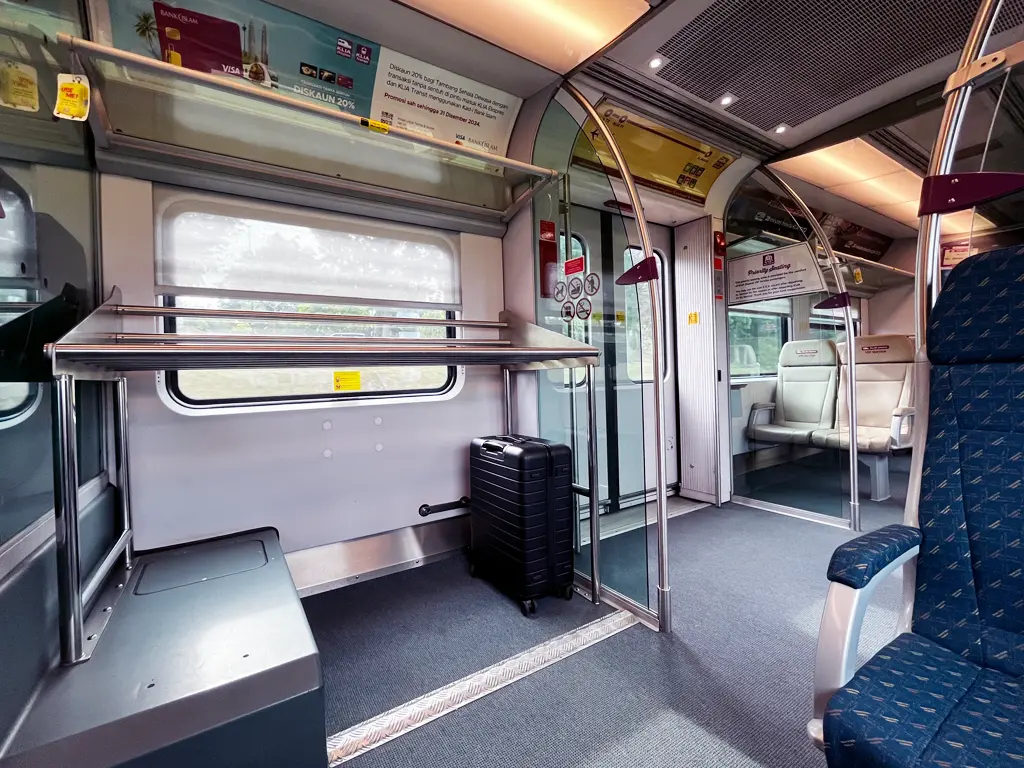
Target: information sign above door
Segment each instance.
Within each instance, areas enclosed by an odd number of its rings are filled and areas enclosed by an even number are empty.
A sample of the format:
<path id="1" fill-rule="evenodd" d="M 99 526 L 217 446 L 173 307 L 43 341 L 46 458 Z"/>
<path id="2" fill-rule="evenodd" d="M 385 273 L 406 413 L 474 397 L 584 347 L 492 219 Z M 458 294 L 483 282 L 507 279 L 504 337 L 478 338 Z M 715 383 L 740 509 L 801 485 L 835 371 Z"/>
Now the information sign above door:
<path id="1" fill-rule="evenodd" d="M 822 292 L 828 290 L 814 253 L 805 242 L 778 249 L 760 252 L 728 261 L 728 304 L 734 305 Z"/>
<path id="2" fill-rule="evenodd" d="M 611 131 L 637 184 L 702 205 L 711 187 L 724 170 L 736 160 L 734 156 L 672 128 L 667 127 L 607 99 L 601 99 L 595 108 Z M 618 177 L 617 167 L 612 154 L 592 119 L 588 119 L 577 139 L 573 154 L 573 164 Z"/>

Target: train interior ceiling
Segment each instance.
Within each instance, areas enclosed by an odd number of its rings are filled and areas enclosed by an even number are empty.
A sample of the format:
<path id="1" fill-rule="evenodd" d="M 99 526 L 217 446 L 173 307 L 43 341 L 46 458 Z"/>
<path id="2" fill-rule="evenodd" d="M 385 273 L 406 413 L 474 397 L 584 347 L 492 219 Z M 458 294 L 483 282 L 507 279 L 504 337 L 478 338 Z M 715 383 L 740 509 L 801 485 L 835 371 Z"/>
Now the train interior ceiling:
<path id="1" fill-rule="evenodd" d="M 149 768 L 478 765 L 809 767 L 827 764 L 804 730 L 811 715 L 815 653 L 833 551 L 861 534 L 904 521 L 925 439 L 914 406 L 922 387 L 915 300 L 922 192 L 948 100 L 944 94 L 979 7 L 971 0 L 855 6 L 726 0 L 375 0 L 28 0 L 0 0 L 0 767 Z M 552 523 L 555 481 L 547 478 L 544 520 L 491 529 L 486 536 L 544 547 L 539 573 L 552 577 L 556 549 L 572 560 L 567 584 L 534 601 L 488 575 L 505 560 L 484 557 L 483 509 L 528 494 L 478 468 L 536 444 L 511 434 L 568 445 L 564 527 Z M 1024 171 L 1024 87 L 1012 67 L 971 91 L 948 172 Z M 942 215 L 938 231 L 942 275 L 977 254 L 1021 243 L 1019 194 Z M 852 657 L 866 659 L 896 637 L 905 605 L 898 568 L 877 589 Z M 1005 0 L 986 51 L 1001 51 L 1022 39 L 1024 2 Z"/>

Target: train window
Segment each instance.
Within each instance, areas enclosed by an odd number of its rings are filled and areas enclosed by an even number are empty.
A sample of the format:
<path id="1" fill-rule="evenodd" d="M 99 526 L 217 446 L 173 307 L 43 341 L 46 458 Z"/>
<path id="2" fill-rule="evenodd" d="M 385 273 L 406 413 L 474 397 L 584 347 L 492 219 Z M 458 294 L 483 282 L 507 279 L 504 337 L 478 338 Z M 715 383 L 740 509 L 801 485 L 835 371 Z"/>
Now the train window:
<path id="1" fill-rule="evenodd" d="M 844 343 L 847 337 L 844 316 L 841 310 L 830 310 L 812 309 L 809 326 L 811 338 L 821 340 L 830 340 L 838 344 Z M 854 297 L 851 301 L 851 313 L 853 321 L 855 335 L 859 335 L 860 299 Z"/>
<path id="2" fill-rule="evenodd" d="M 730 377 L 772 376 L 777 374 L 779 357 L 782 347 L 789 339 L 791 304 L 790 299 L 778 299 L 746 304 L 740 309 L 728 310 L 728 334 L 730 369 Z"/>
<path id="3" fill-rule="evenodd" d="M 442 234 L 398 225 L 205 196 L 188 196 L 165 206 L 159 218 L 160 239 L 157 256 L 157 289 L 166 303 L 184 307 L 455 320 L 461 305 L 458 259 L 453 242 Z M 450 366 L 377 366 L 350 370 L 338 392 L 333 369 L 214 370 L 167 372 L 167 387 L 178 401 L 194 407 L 317 400 L 384 398 L 443 394 L 455 384 L 457 368 Z M 224 334 L 361 337 L 441 338 L 455 335 L 454 327 L 286 322 L 191 318 L 167 319 L 164 331 L 185 334 Z"/>
<path id="4" fill-rule="evenodd" d="M 645 283 L 626 289 L 626 340 L 627 374 L 634 383 L 653 381 L 653 342 L 651 336 L 652 321 L 650 291 Z M 634 246 L 625 251 L 625 269 L 628 269 L 644 259 L 642 249 Z M 654 256 L 658 263 L 658 269 L 662 290 L 662 310 L 666 306 L 664 290 L 665 286 L 664 259 L 661 253 L 655 249 Z M 667 361 L 665 339 L 663 332 L 662 345 L 662 359 Z M 665 369 L 666 379 L 668 374 L 668 365 Z M 663 330 L 665 325 L 663 317 Z"/>
<path id="5" fill-rule="evenodd" d="M 20 422 L 27 413 L 34 409 L 39 392 L 39 385 L 34 383 L 20 382 L 1 382 L 0 387 L 0 429 Z M 14 304 L 29 302 L 29 294 L 27 290 L 19 289 L 0 289 L 0 304 Z M 0 311 L 0 326 L 19 316 L 21 312 Z"/>

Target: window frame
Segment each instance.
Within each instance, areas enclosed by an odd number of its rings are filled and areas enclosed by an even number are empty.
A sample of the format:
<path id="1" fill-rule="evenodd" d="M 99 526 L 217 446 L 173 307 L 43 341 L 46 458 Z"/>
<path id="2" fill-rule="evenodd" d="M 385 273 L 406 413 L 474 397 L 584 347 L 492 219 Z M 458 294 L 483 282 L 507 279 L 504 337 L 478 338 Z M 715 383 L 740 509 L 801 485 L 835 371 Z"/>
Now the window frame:
<path id="1" fill-rule="evenodd" d="M 663 386 L 670 381 L 670 366 L 668 362 L 668 316 L 667 305 L 668 297 L 667 262 L 664 254 L 658 247 L 651 249 L 658 263 L 658 277 L 661 287 L 660 297 L 662 306 L 662 332 L 661 336 L 662 358 L 664 362 L 663 379 Z M 654 378 L 634 379 L 630 372 L 630 364 L 629 345 L 627 339 L 626 346 L 626 375 L 631 383 L 639 385 L 654 383 Z M 643 253 L 643 247 L 636 245 L 628 245 L 622 254 L 624 258 L 632 251 Z M 637 291 L 637 315 L 640 316 L 639 299 L 639 286 L 630 286 Z M 640 369 L 643 376 L 644 369 L 641 352 Z M 626 329 L 628 335 L 628 305 L 626 309 L 627 315 Z M 624 261 L 624 271 L 635 265 L 626 266 Z M 628 288 L 626 294 L 627 305 L 629 301 Z"/>
<path id="2" fill-rule="evenodd" d="M 340 402 L 406 400 L 410 398 L 440 398 L 450 393 L 459 381 L 462 366 L 405 366 L 410 368 L 431 367 L 444 367 L 448 370 L 445 380 L 441 387 L 420 389 L 337 392 L 319 394 L 203 399 L 196 399 L 186 394 L 180 387 L 179 371 L 171 370 L 163 372 L 163 377 L 168 394 L 183 407 L 195 410 L 232 409 L 240 407 L 259 406 L 275 407 L 315 403 L 326 404 Z M 176 333 L 177 318 L 167 316 L 164 320 L 162 333 Z M 446 326 L 446 338 L 456 338 L 456 326 Z M 452 310 L 443 310 L 448 320 L 457 320 L 456 313 Z M 164 296 L 165 306 L 174 306 L 174 296 Z M 369 303 L 359 306 L 374 306 Z M 370 368 L 387 366 L 366 366 Z M 284 368 L 271 370 L 290 370 Z"/>

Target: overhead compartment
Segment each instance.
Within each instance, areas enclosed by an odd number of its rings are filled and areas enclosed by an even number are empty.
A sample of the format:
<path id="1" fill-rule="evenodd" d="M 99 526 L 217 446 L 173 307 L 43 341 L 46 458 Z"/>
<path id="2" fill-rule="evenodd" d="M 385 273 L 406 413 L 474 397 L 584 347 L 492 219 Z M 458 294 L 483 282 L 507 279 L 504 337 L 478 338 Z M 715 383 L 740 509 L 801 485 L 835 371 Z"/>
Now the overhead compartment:
<path id="1" fill-rule="evenodd" d="M 90 120 L 97 141 L 99 169 L 119 173 L 132 166 L 135 175 L 145 175 L 146 162 L 218 172 L 255 180 L 345 194 L 367 201 L 450 214 L 486 225 L 503 225 L 546 184 L 558 178 L 556 171 L 345 112 L 334 106 L 287 94 L 236 76 L 201 72 L 62 34 L 58 40 L 69 49 L 73 63 L 88 75 L 93 85 L 93 109 Z"/>

